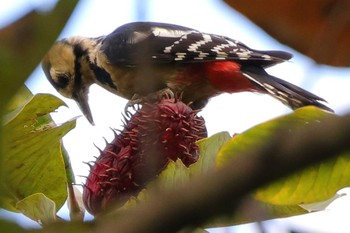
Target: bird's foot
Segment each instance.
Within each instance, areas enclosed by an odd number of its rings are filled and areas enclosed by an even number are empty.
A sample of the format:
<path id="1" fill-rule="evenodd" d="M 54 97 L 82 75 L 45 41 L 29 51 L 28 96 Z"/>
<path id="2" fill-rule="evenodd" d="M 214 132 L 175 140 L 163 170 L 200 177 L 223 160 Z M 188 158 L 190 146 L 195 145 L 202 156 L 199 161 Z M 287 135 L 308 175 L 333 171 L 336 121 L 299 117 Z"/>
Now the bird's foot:
<path id="1" fill-rule="evenodd" d="M 161 99 L 170 99 L 175 98 L 175 95 L 173 91 L 169 88 L 165 88 L 160 90 L 149 94 L 145 96 L 141 96 L 138 94 L 134 94 L 134 95 L 128 102 L 125 107 L 124 111 L 127 113 L 129 108 L 131 108 L 136 111 L 137 110 L 136 107 L 137 105 L 141 105 L 144 103 L 152 103 L 156 102 Z"/>

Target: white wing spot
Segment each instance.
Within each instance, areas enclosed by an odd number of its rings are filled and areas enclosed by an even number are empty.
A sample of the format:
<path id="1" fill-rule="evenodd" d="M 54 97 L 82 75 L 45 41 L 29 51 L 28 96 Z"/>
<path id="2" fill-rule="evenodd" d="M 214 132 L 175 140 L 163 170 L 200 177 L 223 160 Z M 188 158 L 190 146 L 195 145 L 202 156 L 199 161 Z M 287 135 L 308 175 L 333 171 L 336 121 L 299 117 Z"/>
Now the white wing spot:
<path id="1" fill-rule="evenodd" d="M 250 54 L 252 53 L 249 51 L 241 51 L 243 52 L 238 52 L 236 53 L 240 59 L 244 60 L 247 59 L 248 59 L 252 56 Z"/>
<path id="2" fill-rule="evenodd" d="M 212 42 L 212 39 L 210 35 L 205 34 L 201 35 L 203 36 L 203 40 L 198 41 L 195 43 L 189 45 L 187 50 L 189 51 L 196 52 L 201 52 L 196 50 L 198 49 L 198 48 L 203 45 L 209 42 Z"/>
<path id="3" fill-rule="evenodd" d="M 152 33 L 156 36 L 163 37 L 176 38 L 180 38 L 184 33 L 184 31 L 180 30 L 168 29 L 161 27 L 153 27 L 152 29 Z"/>
<path id="4" fill-rule="evenodd" d="M 262 59 L 263 58 L 266 60 L 272 60 L 271 56 L 269 55 L 262 55 Z"/>

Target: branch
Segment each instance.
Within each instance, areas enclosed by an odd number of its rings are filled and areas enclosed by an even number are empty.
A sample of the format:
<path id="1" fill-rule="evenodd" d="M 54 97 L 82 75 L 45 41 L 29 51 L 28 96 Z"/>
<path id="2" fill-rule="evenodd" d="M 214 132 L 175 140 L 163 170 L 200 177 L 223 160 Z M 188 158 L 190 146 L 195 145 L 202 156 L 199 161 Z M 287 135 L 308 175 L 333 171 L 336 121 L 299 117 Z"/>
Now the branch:
<path id="1" fill-rule="evenodd" d="M 322 125 L 314 125 L 306 130 L 291 126 L 294 136 L 286 138 L 277 132 L 275 139 L 270 143 L 239 156 L 235 161 L 215 173 L 194 179 L 191 183 L 174 189 L 170 191 L 160 192 L 154 195 L 146 202 L 140 204 L 134 208 L 123 211 L 117 216 L 101 218 L 96 221 L 97 226 L 94 232 L 98 233 L 121 232 L 125 233 L 150 232 L 175 232 L 186 226 L 199 226 L 212 218 L 225 214 L 232 214 L 243 198 L 258 188 L 306 167 L 328 159 L 334 158 L 342 152 L 350 149 L 349 139 L 350 135 L 350 115 L 334 119 L 325 119 Z"/>

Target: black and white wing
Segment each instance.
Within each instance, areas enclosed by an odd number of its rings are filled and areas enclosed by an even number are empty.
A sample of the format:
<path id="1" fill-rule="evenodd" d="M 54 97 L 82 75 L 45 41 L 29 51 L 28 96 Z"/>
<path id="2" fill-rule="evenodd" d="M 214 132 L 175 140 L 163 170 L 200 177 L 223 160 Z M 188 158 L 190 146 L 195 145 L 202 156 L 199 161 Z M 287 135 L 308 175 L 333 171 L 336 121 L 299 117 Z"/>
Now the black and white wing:
<path id="1" fill-rule="evenodd" d="M 202 33 L 194 29 L 176 25 L 162 23 L 146 22 L 137 22 L 124 25 L 118 28 L 103 40 L 101 50 L 107 57 L 111 64 L 132 65 L 143 63 L 162 63 L 179 62 L 183 63 L 200 62 L 224 60 L 231 60 L 242 64 L 255 62 L 262 67 L 267 67 L 290 59 L 292 55 L 286 52 L 280 51 L 260 51 L 251 49 L 242 43 L 238 41 L 226 37 L 213 34 Z"/>
<path id="2" fill-rule="evenodd" d="M 164 23 L 142 22 L 136 22 L 123 25 L 104 38 L 102 42 L 101 50 L 104 53 L 111 64 L 129 65 L 132 66 L 140 63 L 169 62 L 174 60 L 172 55 L 168 54 L 164 54 L 164 48 L 174 43 L 190 32 L 195 30 L 190 28 Z M 155 59 L 158 57 L 159 55 L 159 59 Z"/>

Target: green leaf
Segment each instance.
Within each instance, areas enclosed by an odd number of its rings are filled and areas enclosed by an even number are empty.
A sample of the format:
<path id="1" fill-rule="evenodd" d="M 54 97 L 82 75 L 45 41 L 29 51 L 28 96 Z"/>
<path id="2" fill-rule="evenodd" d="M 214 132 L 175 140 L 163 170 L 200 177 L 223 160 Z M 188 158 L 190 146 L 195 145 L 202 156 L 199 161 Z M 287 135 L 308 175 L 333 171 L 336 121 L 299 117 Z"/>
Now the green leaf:
<path id="1" fill-rule="evenodd" d="M 31 195 L 23 199 L 16 204 L 16 208 L 24 214 L 24 215 L 37 222 L 44 225 L 47 224 L 56 220 L 56 209 L 55 202 L 50 199 L 47 197 L 42 193 L 38 193 Z"/>
<path id="2" fill-rule="evenodd" d="M 346 153 L 334 160 L 321 163 L 282 179 L 258 190 L 255 196 L 256 199 L 270 204 L 283 206 L 284 205 L 290 205 L 307 204 L 325 201 L 333 197 L 337 191 L 350 185 L 350 153 Z M 294 136 L 290 126 L 307 127 L 312 122 L 319 123 L 322 128 L 322 120 L 326 117 L 338 117 L 332 114 L 328 113 L 314 107 L 304 107 L 290 114 L 261 124 L 241 134 L 236 136 L 228 143 L 224 146 L 218 155 L 217 162 L 219 166 L 223 165 L 227 160 L 231 160 L 245 151 L 271 141 L 275 132 L 283 133 L 285 138 L 290 138 Z"/>
<path id="3" fill-rule="evenodd" d="M 24 85 L 23 85 L 12 98 L 7 104 L 5 111 L 7 113 L 8 113 L 15 110 L 17 108 L 22 105 L 30 99 L 33 95 L 28 88 Z"/>
<path id="4" fill-rule="evenodd" d="M 39 94 L 32 97 L 26 101 L 4 117 L 3 134 L 4 132 L 3 142 L 2 171 L 3 173 L 2 182 L 3 180 L 2 207 L 12 211 L 19 211 L 16 207 L 17 202 L 33 194 L 42 193 L 50 199 L 55 202 L 58 209 L 62 206 L 66 199 L 67 195 L 66 185 L 67 181 L 66 173 L 61 148 L 61 138 L 70 130 L 75 127 L 75 121 L 68 122 L 60 126 L 56 126 L 52 121 L 50 115 L 48 114 L 64 104 L 61 100 L 52 95 L 44 94 Z"/>
<path id="5" fill-rule="evenodd" d="M 190 169 L 185 166 L 182 162 L 181 160 L 177 160 L 176 162 L 172 161 L 168 164 L 165 170 L 163 170 L 159 176 L 156 181 L 157 185 L 159 185 L 163 189 L 177 187 L 175 186 L 186 182 L 190 179 Z"/>
<path id="6" fill-rule="evenodd" d="M 172 188 L 189 181 L 193 176 L 197 176 L 206 173 L 211 169 L 215 168 L 215 160 L 217 153 L 220 149 L 231 137 L 227 132 L 222 132 L 214 135 L 208 138 L 203 139 L 197 142 L 199 146 L 200 152 L 199 160 L 195 163 L 187 167 L 179 160 L 175 162 L 170 162 L 164 170 L 160 174 L 155 182 L 162 188 Z"/>
<path id="7" fill-rule="evenodd" d="M 334 201 L 339 198 L 346 195 L 345 193 L 340 194 L 336 193 L 334 196 L 324 201 L 312 203 L 310 204 L 299 204 L 300 207 L 310 212 L 320 211 L 321 210 L 325 210 L 328 205 L 329 205 Z"/>
<path id="8" fill-rule="evenodd" d="M 67 181 L 70 184 L 75 183 L 75 177 L 73 169 L 71 165 L 71 163 L 69 155 L 67 151 L 64 146 L 65 145 L 61 145 L 62 158 L 63 158 L 65 166 Z"/>
<path id="9" fill-rule="evenodd" d="M 215 163 L 216 157 L 221 147 L 231 139 L 231 137 L 228 132 L 221 132 L 216 134 L 215 134 L 208 138 L 203 139 L 197 142 L 200 152 L 200 156 L 198 161 L 190 167 L 190 171 L 191 175 L 198 175 L 207 173 L 210 170 L 215 168 Z"/>

